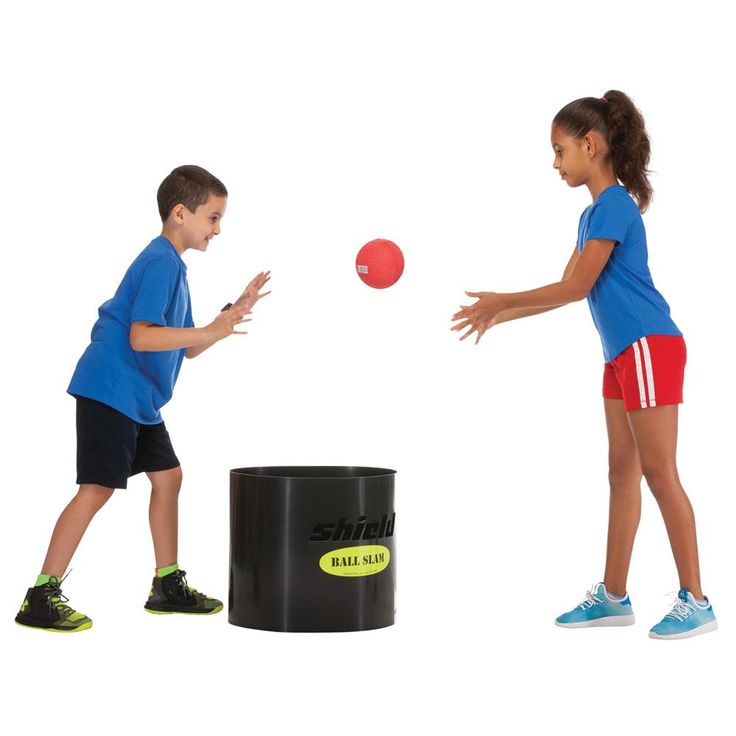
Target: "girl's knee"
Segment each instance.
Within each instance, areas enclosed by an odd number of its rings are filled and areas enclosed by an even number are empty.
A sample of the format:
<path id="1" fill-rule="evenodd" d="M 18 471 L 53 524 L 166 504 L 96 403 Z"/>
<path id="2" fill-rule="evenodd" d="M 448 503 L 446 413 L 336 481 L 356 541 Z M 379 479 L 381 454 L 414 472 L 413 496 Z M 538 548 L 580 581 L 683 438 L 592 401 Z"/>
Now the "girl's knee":
<path id="1" fill-rule="evenodd" d="M 676 466 L 669 463 L 664 463 L 644 467 L 644 476 L 653 495 L 656 497 L 679 491 L 680 487 L 680 482 Z"/>
<path id="2" fill-rule="evenodd" d="M 628 457 L 621 459 L 609 458 L 609 471 L 608 476 L 610 489 L 613 490 L 624 488 L 639 487 L 642 479 L 642 470 L 637 457 Z"/>

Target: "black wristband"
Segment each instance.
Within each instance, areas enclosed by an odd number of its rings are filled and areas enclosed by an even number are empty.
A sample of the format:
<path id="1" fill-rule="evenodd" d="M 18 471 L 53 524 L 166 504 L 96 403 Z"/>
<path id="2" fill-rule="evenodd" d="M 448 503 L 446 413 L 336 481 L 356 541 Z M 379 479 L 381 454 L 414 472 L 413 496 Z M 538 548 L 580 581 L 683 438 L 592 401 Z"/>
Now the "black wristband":
<path id="1" fill-rule="evenodd" d="M 227 311 L 228 310 L 233 306 L 232 303 L 228 302 L 221 310 L 221 312 Z"/>

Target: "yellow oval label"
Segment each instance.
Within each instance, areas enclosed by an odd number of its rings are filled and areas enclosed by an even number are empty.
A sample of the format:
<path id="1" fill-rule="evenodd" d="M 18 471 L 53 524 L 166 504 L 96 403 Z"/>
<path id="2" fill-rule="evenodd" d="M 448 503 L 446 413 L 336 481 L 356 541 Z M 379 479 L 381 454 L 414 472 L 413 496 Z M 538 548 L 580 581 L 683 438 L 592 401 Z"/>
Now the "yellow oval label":
<path id="1" fill-rule="evenodd" d="M 350 577 L 356 577 L 377 574 L 386 568 L 390 561 L 390 552 L 387 547 L 380 545 L 362 545 L 334 550 L 324 554 L 320 559 L 320 568 L 326 573 L 337 576 Z"/>

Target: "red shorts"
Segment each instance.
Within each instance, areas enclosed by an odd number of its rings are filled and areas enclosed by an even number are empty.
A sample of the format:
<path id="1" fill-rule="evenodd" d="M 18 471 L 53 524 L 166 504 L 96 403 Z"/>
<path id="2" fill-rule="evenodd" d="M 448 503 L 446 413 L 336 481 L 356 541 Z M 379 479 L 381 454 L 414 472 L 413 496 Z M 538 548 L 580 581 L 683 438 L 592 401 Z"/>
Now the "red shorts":
<path id="1" fill-rule="evenodd" d="M 625 411 L 662 405 L 683 403 L 683 392 L 684 370 L 687 356 L 685 342 L 682 336 L 656 335 L 648 335 L 638 340 L 604 366 L 603 385 L 603 398 L 623 399 Z"/>

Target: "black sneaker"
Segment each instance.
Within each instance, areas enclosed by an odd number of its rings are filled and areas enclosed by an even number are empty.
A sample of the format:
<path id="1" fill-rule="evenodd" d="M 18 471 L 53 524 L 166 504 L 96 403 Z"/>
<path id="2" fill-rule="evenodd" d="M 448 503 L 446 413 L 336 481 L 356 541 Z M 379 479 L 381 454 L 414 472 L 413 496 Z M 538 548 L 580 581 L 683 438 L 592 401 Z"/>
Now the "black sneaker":
<path id="1" fill-rule="evenodd" d="M 186 583 L 184 570 L 177 570 L 163 577 L 154 576 L 150 595 L 144 607 L 148 612 L 156 614 L 183 613 L 208 615 L 216 613 L 222 610 L 223 606 L 222 602 L 214 598 L 210 598 L 190 587 Z"/>
<path id="2" fill-rule="evenodd" d="M 54 576 L 45 585 L 29 588 L 20 610 L 15 619 L 17 624 L 29 627 L 64 633 L 78 632 L 92 627 L 92 620 L 65 604 L 68 600 L 61 590 L 61 581 Z"/>

